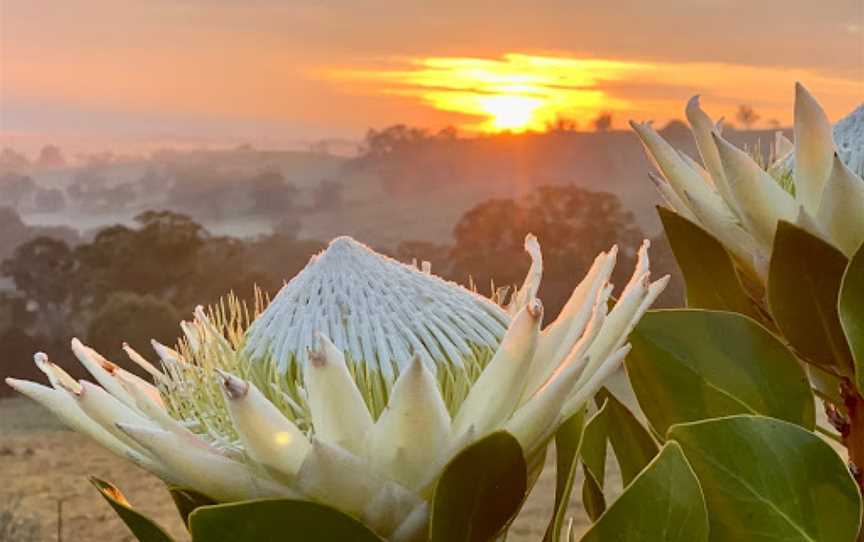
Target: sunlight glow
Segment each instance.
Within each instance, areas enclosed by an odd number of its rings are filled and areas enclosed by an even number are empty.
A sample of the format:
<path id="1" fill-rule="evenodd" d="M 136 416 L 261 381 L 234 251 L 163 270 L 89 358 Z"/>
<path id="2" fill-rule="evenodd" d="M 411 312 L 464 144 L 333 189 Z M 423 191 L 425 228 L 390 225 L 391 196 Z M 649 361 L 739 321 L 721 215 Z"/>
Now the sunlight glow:
<path id="1" fill-rule="evenodd" d="M 328 75 L 333 78 L 370 83 L 378 87 L 376 92 L 415 97 L 438 110 L 461 114 L 469 120 L 459 127 L 467 130 L 488 132 L 542 130 L 561 119 L 585 123 L 607 109 L 621 110 L 632 106 L 628 100 L 609 95 L 600 85 L 616 82 L 650 70 L 652 65 L 615 61 L 515 54 L 508 54 L 496 59 L 464 57 L 434 57 L 410 60 L 407 69 L 333 70 Z"/>
<path id="2" fill-rule="evenodd" d="M 515 95 L 498 95 L 478 98 L 478 103 L 491 117 L 489 124 L 493 129 L 500 131 L 506 130 L 521 131 L 529 127 L 534 119 L 535 111 L 544 103 L 541 99 Z"/>

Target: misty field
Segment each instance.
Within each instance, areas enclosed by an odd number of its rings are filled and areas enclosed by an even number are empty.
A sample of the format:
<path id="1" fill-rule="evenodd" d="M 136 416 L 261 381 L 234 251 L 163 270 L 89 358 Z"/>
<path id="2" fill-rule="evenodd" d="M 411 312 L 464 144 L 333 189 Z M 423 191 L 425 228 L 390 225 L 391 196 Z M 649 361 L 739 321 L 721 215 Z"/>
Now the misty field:
<path id="1" fill-rule="evenodd" d="M 161 481 L 130 463 L 113 455 L 83 435 L 67 430 L 47 411 L 24 398 L 0 399 L 0 472 L 5 473 L 0 488 L 0 515 L 8 504 L 21 499 L 15 513 L 25 520 L 32 520 L 38 523 L 41 535 L 38 541 L 52 542 L 58 540 L 58 502 L 62 500 L 62 541 L 134 542 L 135 539 L 93 487 L 87 481 L 90 475 L 114 482 L 138 509 L 157 520 L 179 541 L 188 541 L 188 536 Z M 549 517 L 554 491 L 554 457 L 550 454 L 543 474 L 508 537 L 509 542 L 533 542 L 541 539 Z M 581 471 L 575 487 L 572 510 L 583 531 L 586 523 L 581 504 Z M 606 477 L 616 489 L 621 479 L 610 470 Z M 609 463 L 615 465 L 611 456 Z"/>

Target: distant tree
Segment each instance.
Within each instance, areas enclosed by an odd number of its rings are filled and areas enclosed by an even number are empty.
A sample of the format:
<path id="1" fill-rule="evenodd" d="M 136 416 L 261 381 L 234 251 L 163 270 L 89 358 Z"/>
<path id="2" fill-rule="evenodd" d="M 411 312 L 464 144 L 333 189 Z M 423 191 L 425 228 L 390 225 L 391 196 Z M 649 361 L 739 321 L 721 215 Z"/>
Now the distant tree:
<path id="1" fill-rule="evenodd" d="M 620 247 L 619 261 L 631 262 L 643 236 L 631 213 L 625 210 L 616 196 L 603 192 L 594 192 L 571 185 L 540 186 L 521 200 L 495 199 L 479 204 L 465 213 L 454 229 L 455 245 L 451 253 L 455 275 L 461 279 L 471 275 L 482 290 L 494 280 L 497 286 L 518 285 L 524 277 L 530 262 L 523 250 L 526 233 L 535 233 L 543 246 L 544 278 L 541 295 L 550 315 L 556 314 L 574 286 L 573 281 L 588 268 L 597 254 L 616 244 Z M 627 277 L 629 262 L 619 266 L 615 284 L 622 284 Z"/>
<path id="2" fill-rule="evenodd" d="M 390 155 L 405 150 L 431 138 L 427 130 L 402 124 L 398 124 L 379 130 L 372 129 L 368 130 L 361 149 L 361 154 L 366 157 L 378 158 Z"/>
<path id="3" fill-rule="evenodd" d="M 15 173 L 7 173 L 0 176 L 0 201 L 5 205 L 16 208 L 30 202 L 38 188 L 37 184 L 30 176 L 22 175 Z"/>
<path id="4" fill-rule="evenodd" d="M 452 248 L 449 246 L 427 241 L 411 240 L 399 242 L 392 256 L 396 259 L 404 263 L 412 263 L 416 262 L 418 266 L 422 266 L 422 262 L 429 262 L 434 273 L 439 276 L 447 278 L 451 277 L 452 269 L 450 258 L 450 253 Z"/>
<path id="5" fill-rule="evenodd" d="M 545 131 L 550 132 L 558 132 L 562 133 L 567 132 L 573 132 L 578 131 L 578 123 L 574 120 L 561 116 L 557 116 L 554 121 L 548 122 L 545 127 Z"/>
<path id="6" fill-rule="evenodd" d="M 596 132 L 605 132 L 610 130 L 612 126 L 613 118 L 611 112 L 602 112 L 596 117 L 592 121 L 592 126 Z"/>
<path id="7" fill-rule="evenodd" d="M 202 281 L 201 271 L 198 266 L 198 254 L 207 239 L 207 233 L 203 227 L 187 216 L 170 211 L 147 211 L 135 217 L 136 228 L 119 225 L 107 227 L 97 233 L 92 242 L 78 247 L 76 254 L 82 265 L 83 290 L 87 293 L 87 302 L 93 306 L 101 305 L 110 291 L 127 291 L 142 294 L 151 294 L 172 302 L 185 294 L 185 289 L 193 288 Z"/>
<path id="8" fill-rule="evenodd" d="M 327 179 L 322 179 L 315 188 L 313 194 L 313 198 L 312 209 L 316 211 L 336 210 L 342 208 L 344 196 L 344 185 L 338 181 Z"/>
<path id="9" fill-rule="evenodd" d="M 23 329 L 15 324 L 4 328 L 0 328 L 0 344 L 2 344 L 2 354 L 0 354 L 0 366 L 3 370 L 3 374 L 17 378 L 27 379 L 31 378 L 35 379 L 39 377 L 39 371 L 33 363 L 33 354 L 43 349 L 45 345 L 38 342 Z M 11 395 L 9 388 L 0 387 L 0 396 Z M 20 539 L 4 538 L 0 535 L 0 541 L 16 541 Z"/>
<path id="10" fill-rule="evenodd" d="M 34 194 L 33 211 L 44 213 L 55 213 L 65 209 L 66 203 L 62 190 L 55 188 L 48 188 L 44 189 L 40 189 Z"/>
<path id="11" fill-rule="evenodd" d="M 279 216 L 290 212 L 295 209 L 299 191 L 293 184 L 286 182 L 281 172 L 277 169 L 267 169 L 257 174 L 248 181 L 248 189 L 252 202 L 252 212 L 259 215 L 270 216 Z"/>
<path id="12" fill-rule="evenodd" d="M 0 170 L 7 170 L 16 171 L 27 167 L 31 164 L 25 155 L 10 148 L 4 148 L 0 154 Z"/>
<path id="13" fill-rule="evenodd" d="M 176 342 L 179 330 L 180 315 L 172 304 L 150 295 L 141 295 L 129 292 L 115 292 L 110 295 L 105 302 L 94 315 L 87 328 L 87 337 L 89 345 L 113 361 L 118 362 L 126 358 L 121 347 L 124 341 L 140 352 L 150 351 L 150 340 L 155 339 L 165 344 L 172 344 Z M 132 368 L 127 364 L 123 364 L 128 368 Z"/>
<path id="14" fill-rule="evenodd" d="M 736 119 L 748 130 L 761 118 L 750 105 L 743 104 L 738 107 L 736 115 Z"/>
<path id="15" fill-rule="evenodd" d="M 61 167 L 67 164 L 60 147 L 53 145 L 47 145 L 42 148 L 36 161 L 37 166 L 50 167 Z"/>
<path id="16" fill-rule="evenodd" d="M 776 118 L 772 118 L 767 121 L 767 122 L 770 127 L 774 129 L 778 129 L 782 127 L 782 126 L 781 122 L 777 119 Z"/>
<path id="17" fill-rule="evenodd" d="M 200 220 L 204 219 L 223 220 L 232 216 L 237 216 L 250 211 L 248 178 L 227 170 L 217 162 L 206 161 L 190 164 L 177 161 L 167 173 L 175 180 L 166 195 L 165 201 L 170 202 L 171 208 L 186 213 Z"/>
<path id="18" fill-rule="evenodd" d="M 108 179 L 96 167 L 85 167 L 76 171 L 72 178 L 72 181 L 66 186 L 66 192 L 70 199 L 74 201 L 79 201 L 92 198 L 108 187 Z"/>
<path id="19" fill-rule="evenodd" d="M 273 235 L 279 236 L 291 240 L 296 240 L 302 228 L 302 222 L 296 213 L 290 213 L 282 217 L 272 226 L 273 231 Z"/>
<path id="20" fill-rule="evenodd" d="M 690 129 L 686 123 L 678 119 L 671 119 L 664 127 L 659 130 L 660 133 L 665 139 L 678 140 L 678 141 L 691 138 L 691 133 Z"/>
<path id="21" fill-rule="evenodd" d="M 18 211 L 10 207 L 0 207 L 0 261 L 13 256 L 15 249 L 21 244 L 41 236 L 62 240 L 70 246 L 77 244 L 80 238 L 77 231 L 64 226 L 30 226 L 23 222 Z"/>
<path id="22" fill-rule="evenodd" d="M 74 306 L 73 294 L 76 290 L 78 266 L 73 250 L 64 241 L 42 236 L 20 245 L 15 250 L 12 257 L 3 261 L 0 265 L 0 274 L 12 278 L 17 289 L 24 294 L 27 299 L 38 304 L 40 329 L 47 335 L 57 334 L 66 329 L 66 321 Z"/>
<path id="23" fill-rule="evenodd" d="M 438 131 L 435 137 L 439 140 L 455 140 L 459 138 L 459 133 L 457 128 L 453 126 L 446 126 Z"/>

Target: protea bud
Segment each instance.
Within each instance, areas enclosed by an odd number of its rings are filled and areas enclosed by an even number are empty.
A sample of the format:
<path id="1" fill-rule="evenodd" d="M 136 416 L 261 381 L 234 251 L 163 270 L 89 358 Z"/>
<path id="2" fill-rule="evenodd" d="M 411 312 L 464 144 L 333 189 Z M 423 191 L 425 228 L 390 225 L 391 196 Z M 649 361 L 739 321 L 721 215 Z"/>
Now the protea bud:
<path id="1" fill-rule="evenodd" d="M 648 124 L 631 123 L 662 174 L 662 178 L 651 176 L 667 203 L 676 212 L 701 226 L 723 244 L 743 269 L 760 282 L 765 284 L 777 223 L 782 220 L 793 223 L 827 240 L 850 258 L 864 240 L 864 104 L 832 127 L 823 109 L 801 84 L 796 84 L 794 145 L 779 133 L 772 154 L 774 161 L 763 167 L 761 157 L 753 157 L 729 143 L 721 134 L 720 129 L 700 107 L 698 96 L 689 101 L 686 112 L 702 161 L 703 166 L 673 148 Z"/>

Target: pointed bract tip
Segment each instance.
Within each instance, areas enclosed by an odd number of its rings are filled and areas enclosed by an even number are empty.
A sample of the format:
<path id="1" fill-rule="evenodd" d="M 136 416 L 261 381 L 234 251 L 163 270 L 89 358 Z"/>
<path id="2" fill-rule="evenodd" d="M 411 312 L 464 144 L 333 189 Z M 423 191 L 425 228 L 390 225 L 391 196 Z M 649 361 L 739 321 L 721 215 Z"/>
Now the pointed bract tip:
<path id="1" fill-rule="evenodd" d="M 311 366 L 315 368 L 321 368 L 325 367 L 327 363 L 326 356 L 323 349 L 323 344 L 319 342 L 318 346 L 314 348 L 311 347 L 307 348 L 307 353 Z"/>
<path id="2" fill-rule="evenodd" d="M 247 395 L 250 387 L 249 382 L 236 377 L 229 373 L 220 369 L 216 369 L 222 380 L 222 387 L 228 399 L 237 400 L 241 399 Z"/>
<path id="3" fill-rule="evenodd" d="M 24 382 L 23 380 L 10 377 L 5 377 L 4 381 L 9 387 L 16 391 L 20 391 L 19 387 L 22 382 Z"/>
<path id="4" fill-rule="evenodd" d="M 49 362 L 49 357 L 43 352 L 36 352 L 33 357 L 34 362 L 40 369 L 47 366 Z"/>
<path id="5" fill-rule="evenodd" d="M 539 298 L 535 298 L 528 303 L 527 308 L 528 313 L 534 318 L 537 319 L 541 318 L 543 314 L 543 306 L 542 302 Z"/>

